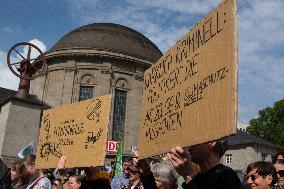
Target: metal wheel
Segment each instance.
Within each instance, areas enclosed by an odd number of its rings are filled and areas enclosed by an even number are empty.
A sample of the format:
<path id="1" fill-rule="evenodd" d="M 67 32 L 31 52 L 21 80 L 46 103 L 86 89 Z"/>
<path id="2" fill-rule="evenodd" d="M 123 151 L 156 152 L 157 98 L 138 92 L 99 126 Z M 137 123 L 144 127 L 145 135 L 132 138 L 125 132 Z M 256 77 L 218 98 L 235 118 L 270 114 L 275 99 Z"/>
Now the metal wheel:
<path id="1" fill-rule="evenodd" d="M 36 78 L 45 74 L 47 70 L 46 58 L 43 52 L 35 45 L 30 43 L 24 42 L 20 43 L 18 43 L 13 46 L 9 51 L 7 55 L 7 63 L 10 70 L 18 77 L 22 79 L 32 80 Z M 37 55 L 36 56 L 38 57 L 31 57 L 33 56 Z M 22 73 L 27 73 L 25 74 L 20 74 Z"/>

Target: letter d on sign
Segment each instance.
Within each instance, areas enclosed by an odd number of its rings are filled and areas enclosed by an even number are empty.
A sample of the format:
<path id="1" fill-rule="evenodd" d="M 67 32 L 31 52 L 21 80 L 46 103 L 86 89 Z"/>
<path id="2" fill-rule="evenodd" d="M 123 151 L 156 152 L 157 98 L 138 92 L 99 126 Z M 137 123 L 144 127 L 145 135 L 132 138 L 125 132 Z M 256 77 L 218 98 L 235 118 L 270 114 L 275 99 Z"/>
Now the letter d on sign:
<path id="1" fill-rule="evenodd" d="M 108 140 L 107 143 L 107 152 L 117 152 L 118 148 L 118 143 L 119 142 L 115 141 Z"/>

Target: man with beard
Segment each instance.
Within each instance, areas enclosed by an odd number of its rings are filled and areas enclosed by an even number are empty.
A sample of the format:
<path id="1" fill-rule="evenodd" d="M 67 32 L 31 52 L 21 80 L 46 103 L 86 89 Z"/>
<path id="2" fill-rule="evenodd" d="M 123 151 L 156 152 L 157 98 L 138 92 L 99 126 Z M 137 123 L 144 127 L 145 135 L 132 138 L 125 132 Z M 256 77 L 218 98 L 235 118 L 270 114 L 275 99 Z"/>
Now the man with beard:
<path id="1" fill-rule="evenodd" d="M 220 159 L 224 154 L 227 148 L 227 143 L 224 139 L 211 142 L 192 146 L 189 150 L 185 150 L 179 147 L 175 147 L 169 151 L 168 156 L 176 170 L 180 175 L 184 177 L 185 181 L 182 185 L 184 189 L 210 189 L 214 188 L 219 189 L 239 189 L 244 188 L 238 177 L 236 173 L 230 168 L 221 164 L 220 163 Z M 196 174 L 191 169 L 192 162 L 197 163 L 200 167 L 200 173 Z"/>

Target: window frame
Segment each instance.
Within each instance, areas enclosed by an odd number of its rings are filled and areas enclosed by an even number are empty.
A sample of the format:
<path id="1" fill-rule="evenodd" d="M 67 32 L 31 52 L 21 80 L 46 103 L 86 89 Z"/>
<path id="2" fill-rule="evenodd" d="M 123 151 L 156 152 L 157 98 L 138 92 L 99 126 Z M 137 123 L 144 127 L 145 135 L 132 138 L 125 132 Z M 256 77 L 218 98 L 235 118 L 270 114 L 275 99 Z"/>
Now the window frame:
<path id="1" fill-rule="evenodd" d="M 94 90 L 94 86 L 88 85 L 81 85 L 80 88 L 79 92 L 79 96 L 78 100 L 79 102 L 82 101 L 87 100 L 93 98 Z M 83 88 L 87 89 L 87 88 L 91 89 L 91 94 L 89 98 L 81 98 L 81 95 L 82 89 L 85 89 Z"/>
<path id="2" fill-rule="evenodd" d="M 124 137 L 125 131 L 125 127 L 127 102 L 127 97 L 128 91 L 124 89 L 119 88 L 115 88 L 114 97 L 114 107 L 113 112 L 112 131 L 112 139 L 118 141 L 120 137 Z M 120 103 L 121 102 L 117 102 L 118 95 L 118 91 L 122 92 L 123 93 L 120 93 L 124 95 L 123 100 L 124 98 L 124 102 Z M 119 115 L 119 119 L 118 117 Z"/>
<path id="3" fill-rule="evenodd" d="M 232 154 L 225 154 L 225 160 L 226 164 L 232 164 Z"/>

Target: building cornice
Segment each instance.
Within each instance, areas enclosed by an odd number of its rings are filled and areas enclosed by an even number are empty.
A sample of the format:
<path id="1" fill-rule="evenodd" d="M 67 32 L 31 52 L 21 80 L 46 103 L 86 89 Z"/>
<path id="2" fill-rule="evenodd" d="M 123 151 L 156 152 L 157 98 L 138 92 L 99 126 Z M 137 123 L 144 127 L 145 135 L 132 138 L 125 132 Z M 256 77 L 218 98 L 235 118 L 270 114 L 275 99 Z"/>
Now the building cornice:
<path id="1" fill-rule="evenodd" d="M 48 52 L 44 55 L 48 58 L 46 59 L 53 59 L 63 57 L 83 57 L 81 56 L 90 57 L 101 57 L 117 59 L 122 60 L 126 60 L 133 63 L 143 65 L 149 67 L 153 64 L 152 62 L 145 60 L 141 58 L 131 56 L 119 53 L 112 52 L 100 50 L 88 49 L 67 49 L 65 50 L 61 50 Z"/>

